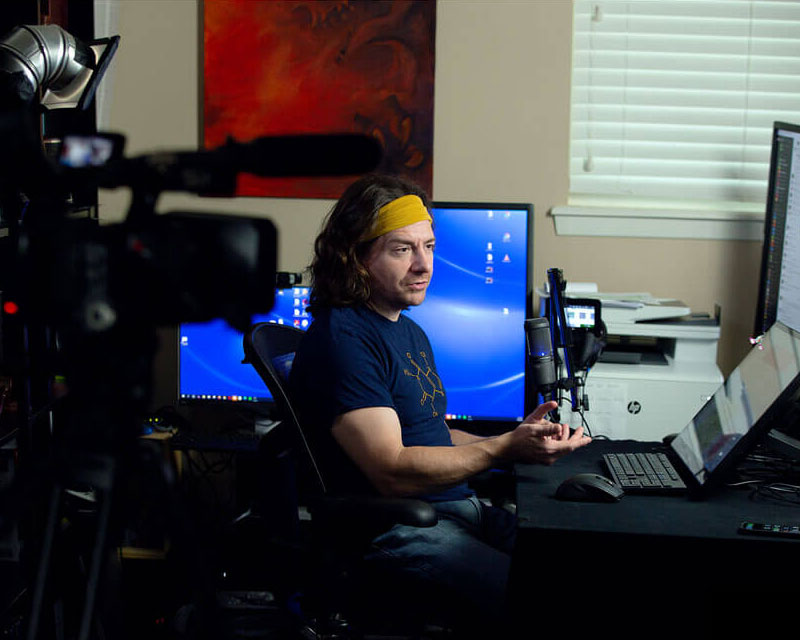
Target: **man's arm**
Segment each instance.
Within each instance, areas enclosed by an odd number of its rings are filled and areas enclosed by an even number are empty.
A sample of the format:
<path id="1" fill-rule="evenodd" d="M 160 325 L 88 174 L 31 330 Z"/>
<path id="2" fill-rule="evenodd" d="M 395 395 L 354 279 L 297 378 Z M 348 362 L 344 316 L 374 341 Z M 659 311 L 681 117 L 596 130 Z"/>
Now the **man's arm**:
<path id="1" fill-rule="evenodd" d="M 487 436 L 479 436 L 459 429 L 449 428 L 451 439 L 454 445 L 460 445 L 467 444 L 487 439 Z"/>
<path id="2" fill-rule="evenodd" d="M 570 451 L 589 442 L 579 430 L 570 438 L 568 427 L 543 420 L 543 416 L 553 408 L 549 403 L 541 406 L 513 431 L 489 438 L 477 438 L 458 431 L 470 440 L 452 447 L 404 446 L 402 442 L 401 429 L 397 415 L 393 409 L 386 407 L 374 407 L 359 409 L 338 416 L 333 425 L 333 436 L 348 455 L 361 469 L 381 494 L 388 495 L 412 495 L 441 490 L 455 485 L 503 460 L 550 463 Z"/>

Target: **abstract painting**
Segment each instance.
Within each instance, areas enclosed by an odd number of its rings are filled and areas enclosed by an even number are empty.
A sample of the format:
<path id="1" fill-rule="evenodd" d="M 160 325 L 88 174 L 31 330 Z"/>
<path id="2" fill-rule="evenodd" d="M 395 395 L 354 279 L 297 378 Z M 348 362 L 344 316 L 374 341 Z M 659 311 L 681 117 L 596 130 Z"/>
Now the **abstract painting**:
<path id="1" fill-rule="evenodd" d="M 407 176 L 432 193 L 433 112 L 436 2 L 424 0 L 381 1 L 205 0 L 203 8 L 204 62 L 204 96 L 203 129 L 205 148 L 216 148 L 230 137 L 242 143 L 258 137 L 303 134 L 362 133 L 379 139 L 385 153 L 378 171 Z M 311 198 L 337 198 L 354 176 L 267 178 L 241 174 L 236 195 Z"/>

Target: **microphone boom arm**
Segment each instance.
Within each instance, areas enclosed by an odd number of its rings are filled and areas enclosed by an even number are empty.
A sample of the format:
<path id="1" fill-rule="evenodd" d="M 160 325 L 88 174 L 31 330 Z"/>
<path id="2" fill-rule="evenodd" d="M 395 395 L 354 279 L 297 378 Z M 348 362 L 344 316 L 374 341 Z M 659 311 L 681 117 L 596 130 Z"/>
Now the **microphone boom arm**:
<path id="1" fill-rule="evenodd" d="M 548 316 L 553 347 L 554 358 L 556 362 L 556 370 L 560 371 L 561 358 L 559 350 L 563 349 L 564 356 L 563 360 L 567 371 L 567 377 L 558 381 L 558 389 L 568 390 L 570 394 L 571 406 L 573 411 L 579 410 L 580 406 L 577 390 L 577 378 L 575 374 L 575 361 L 573 355 L 573 344 L 571 328 L 567 325 L 563 293 L 565 286 L 562 270 L 552 267 L 548 272 L 548 280 L 550 292 L 548 311 Z"/>

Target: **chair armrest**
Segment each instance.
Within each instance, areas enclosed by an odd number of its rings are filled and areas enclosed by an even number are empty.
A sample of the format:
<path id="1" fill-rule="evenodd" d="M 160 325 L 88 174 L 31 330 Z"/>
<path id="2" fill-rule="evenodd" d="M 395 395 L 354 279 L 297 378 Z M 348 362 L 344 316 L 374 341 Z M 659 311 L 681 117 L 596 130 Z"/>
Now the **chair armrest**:
<path id="1" fill-rule="evenodd" d="M 507 468 L 499 466 L 475 475 L 468 480 L 468 486 L 481 498 L 488 498 L 494 506 L 500 506 L 515 499 L 516 491 L 516 476 L 512 467 Z"/>
<path id="2" fill-rule="evenodd" d="M 438 516 L 432 505 L 422 500 L 409 498 L 398 498 L 374 496 L 325 496 L 317 501 L 312 509 L 312 517 L 320 517 L 327 521 L 336 521 L 341 524 L 358 528 L 379 529 L 387 529 L 396 524 L 400 524 L 418 527 L 433 527 L 438 521 Z"/>

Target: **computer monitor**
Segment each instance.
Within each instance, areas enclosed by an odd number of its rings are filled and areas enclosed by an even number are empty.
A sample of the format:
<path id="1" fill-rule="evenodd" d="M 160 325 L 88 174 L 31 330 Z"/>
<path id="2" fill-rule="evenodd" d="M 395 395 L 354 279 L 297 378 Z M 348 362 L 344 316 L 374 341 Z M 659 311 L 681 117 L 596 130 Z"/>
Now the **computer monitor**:
<path id="1" fill-rule="evenodd" d="M 447 392 L 449 424 L 477 431 L 496 431 L 522 419 L 526 411 L 525 371 L 526 359 L 524 320 L 531 315 L 531 281 L 529 275 L 532 252 L 533 209 L 531 204 L 504 204 L 433 202 L 432 211 L 437 239 L 433 277 L 424 303 L 405 312 L 423 327 L 432 342 L 437 369 Z M 270 409 L 272 398 L 251 366 L 243 365 L 242 335 L 220 320 L 199 324 L 184 324 L 179 327 L 179 401 L 183 404 L 247 405 L 259 409 Z M 268 315 L 254 317 L 254 322 L 268 321 L 281 322 L 305 329 L 313 318 L 305 311 L 309 290 L 303 286 L 276 291 L 275 306 Z"/>
<path id="2" fill-rule="evenodd" d="M 447 393 L 447 420 L 450 425 L 477 431 L 497 431 L 522 419 L 527 409 L 525 386 L 526 355 L 524 320 L 531 315 L 531 278 L 533 207 L 529 204 L 433 202 L 431 209 L 437 241 L 432 280 L 423 304 L 405 312 L 424 329 L 432 344 L 437 370 Z"/>
<path id="3" fill-rule="evenodd" d="M 252 366 L 243 363 L 243 335 L 228 325 L 224 320 L 219 319 L 208 322 L 180 324 L 178 338 L 178 400 L 182 404 L 248 405 L 252 408 L 269 412 L 274 404 L 272 398 L 265 385 Z M 306 329 L 312 320 L 307 311 L 309 288 L 300 286 L 287 289 L 276 289 L 274 308 L 267 314 L 253 316 L 253 322 L 274 322 Z"/>
<path id="4" fill-rule="evenodd" d="M 800 330 L 800 125 L 775 122 L 773 129 L 772 146 L 765 220 L 765 229 L 758 299 L 754 332 L 755 337 L 763 335 L 777 319 L 794 330 Z"/>
<path id="5" fill-rule="evenodd" d="M 753 347 L 721 386 L 670 444 L 670 449 L 681 462 L 694 490 L 724 481 L 727 475 L 769 430 L 786 426 L 788 412 L 796 405 L 800 391 L 800 334 L 777 320 L 763 336 L 758 346 Z"/>

